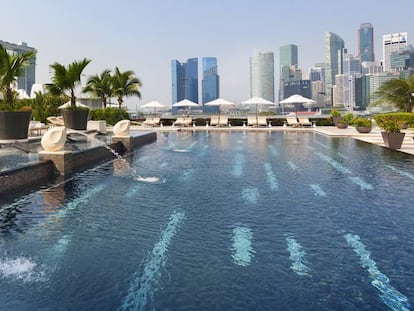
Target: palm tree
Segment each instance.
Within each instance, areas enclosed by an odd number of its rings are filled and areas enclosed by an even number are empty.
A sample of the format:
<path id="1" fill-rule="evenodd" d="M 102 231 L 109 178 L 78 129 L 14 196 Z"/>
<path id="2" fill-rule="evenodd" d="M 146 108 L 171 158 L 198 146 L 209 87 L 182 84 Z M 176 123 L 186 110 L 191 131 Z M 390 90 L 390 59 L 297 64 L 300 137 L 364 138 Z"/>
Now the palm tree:
<path id="1" fill-rule="evenodd" d="M 377 96 L 377 100 L 376 103 L 387 102 L 394 104 L 398 109 L 403 111 L 412 112 L 412 99 L 414 91 L 414 74 L 406 78 L 393 79 L 386 82 L 375 91 L 374 96 Z"/>
<path id="2" fill-rule="evenodd" d="M 121 73 L 118 67 L 116 67 L 112 82 L 113 88 L 113 94 L 117 96 L 118 104 L 120 109 L 122 106 L 124 96 L 128 97 L 129 96 L 133 96 L 135 95 L 141 98 L 141 94 L 138 87 L 141 87 L 141 81 L 137 78 L 135 76 L 134 72 L 130 70 Z"/>
<path id="3" fill-rule="evenodd" d="M 100 75 L 98 74 L 90 76 L 85 87 L 83 90 L 84 93 L 90 92 L 94 96 L 101 98 L 103 107 L 105 109 L 107 105 L 108 98 L 112 97 L 113 92 L 111 71 L 109 69 L 105 69 Z"/>
<path id="4" fill-rule="evenodd" d="M 12 88 L 12 85 L 23 72 L 24 69 L 30 64 L 30 60 L 36 56 L 36 51 L 30 51 L 24 52 L 20 55 L 16 53 L 10 54 L 7 51 L 4 47 L 0 45 L 0 89 L 3 93 L 9 110 L 14 110 L 14 105 L 15 93 Z"/>
<path id="5" fill-rule="evenodd" d="M 54 74 L 52 78 L 52 84 L 46 85 L 48 89 L 52 94 L 57 95 L 68 95 L 64 92 L 68 91 L 69 93 L 72 108 L 76 108 L 76 103 L 75 88 L 79 85 L 81 81 L 81 77 L 82 73 L 85 68 L 91 61 L 91 60 L 85 58 L 81 60 L 73 62 L 66 67 L 61 64 L 56 62 L 49 67 L 54 70 Z"/>

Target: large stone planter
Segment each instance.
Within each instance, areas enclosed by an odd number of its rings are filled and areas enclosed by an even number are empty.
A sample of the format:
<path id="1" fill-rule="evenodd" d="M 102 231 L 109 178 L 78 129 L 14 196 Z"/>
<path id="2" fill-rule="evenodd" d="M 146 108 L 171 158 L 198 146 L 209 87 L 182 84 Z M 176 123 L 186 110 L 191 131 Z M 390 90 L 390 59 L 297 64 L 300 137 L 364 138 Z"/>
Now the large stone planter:
<path id="1" fill-rule="evenodd" d="M 87 128 L 87 124 L 89 117 L 89 110 L 85 109 L 75 109 L 73 110 L 69 109 L 66 109 L 62 110 L 62 115 L 64 120 L 64 124 L 66 128 L 77 130 L 86 130 Z"/>
<path id="2" fill-rule="evenodd" d="M 405 135 L 406 134 L 402 132 L 394 133 L 386 132 L 382 131 L 381 133 L 382 135 L 385 147 L 392 149 L 400 149 L 402 145 Z"/>
<path id="3" fill-rule="evenodd" d="M 357 126 L 356 129 L 359 133 L 370 133 L 372 129 L 372 127 L 369 127 Z"/>
<path id="4" fill-rule="evenodd" d="M 28 139 L 28 130 L 32 112 L 30 111 L 0 111 L 0 142 L 24 141 Z"/>

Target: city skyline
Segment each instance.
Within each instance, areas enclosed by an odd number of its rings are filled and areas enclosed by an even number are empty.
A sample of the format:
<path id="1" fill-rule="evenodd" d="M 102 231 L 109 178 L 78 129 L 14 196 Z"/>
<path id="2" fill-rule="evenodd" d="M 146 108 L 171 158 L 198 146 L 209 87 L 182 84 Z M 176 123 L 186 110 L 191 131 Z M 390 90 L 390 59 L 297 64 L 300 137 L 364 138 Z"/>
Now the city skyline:
<path id="1" fill-rule="evenodd" d="M 358 55 L 358 44 L 357 31 L 362 23 L 371 23 L 374 29 L 375 57 L 377 61 L 382 60 L 382 35 L 408 31 L 408 43 L 412 44 L 410 33 L 414 31 L 411 13 L 414 5 L 409 2 L 397 0 L 393 2 L 393 7 L 400 8 L 399 14 L 387 15 L 389 4 L 372 1 L 351 1 L 344 5 L 330 3 L 328 7 L 323 1 L 309 2 L 295 0 L 288 3 L 276 3 L 272 1 L 261 1 L 254 5 L 246 1 L 211 1 L 195 7 L 191 1 L 138 1 L 131 3 L 127 1 L 86 1 L 56 2 L 47 0 L 40 6 L 27 0 L 14 4 L 7 1 L 2 8 L 6 13 L 0 21 L 1 40 L 13 43 L 25 42 L 38 51 L 36 74 L 38 84 L 51 82 L 49 65 L 56 61 L 65 64 L 86 57 L 93 60 L 84 72 L 87 76 L 118 66 L 122 70 L 133 70 L 142 82 L 142 101 L 136 98 L 128 99 L 129 109 L 156 99 L 167 105 L 171 105 L 171 60 L 208 56 L 216 56 L 220 75 L 220 97 L 236 102 L 249 98 L 249 59 L 255 51 L 273 51 L 275 60 L 275 95 L 279 84 L 279 46 L 293 44 L 298 46 L 298 66 L 304 73 L 317 63 L 324 62 L 324 36 L 326 32 L 333 32 L 342 38 L 349 53 Z M 110 14 L 115 8 L 119 8 L 119 12 Z"/>

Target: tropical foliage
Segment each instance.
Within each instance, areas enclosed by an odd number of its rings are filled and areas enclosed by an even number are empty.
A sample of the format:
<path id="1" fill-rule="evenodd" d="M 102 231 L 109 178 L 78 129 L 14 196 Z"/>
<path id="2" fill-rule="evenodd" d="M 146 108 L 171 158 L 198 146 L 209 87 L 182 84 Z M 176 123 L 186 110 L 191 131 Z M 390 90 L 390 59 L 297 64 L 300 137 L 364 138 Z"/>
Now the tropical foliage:
<path id="1" fill-rule="evenodd" d="M 91 116 L 92 120 L 106 120 L 107 124 L 113 125 L 117 123 L 118 121 L 126 119 L 129 119 L 129 115 L 128 112 L 123 109 L 121 109 L 109 108 L 111 107 L 104 109 L 96 109 L 91 111 Z"/>
<path id="2" fill-rule="evenodd" d="M 340 111 L 336 109 L 332 109 L 330 112 L 331 116 L 334 117 L 339 117 L 341 116 L 341 112 Z"/>
<path id="3" fill-rule="evenodd" d="M 83 90 L 84 93 L 89 93 L 93 96 L 101 98 L 103 108 L 106 108 L 108 100 L 112 97 L 113 93 L 113 88 L 112 86 L 113 78 L 109 69 L 105 69 L 101 74 L 96 74 L 89 77 L 87 81 L 86 85 Z"/>
<path id="4" fill-rule="evenodd" d="M 412 93 L 414 93 L 414 74 L 406 78 L 393 79 L 386 82 L 381 86 L 377 90 L 373 95 L 377 100 L 373 103 L 376 105 L 384 103 L 388 103 L 393 105 L 400 111 L 412 112 L 413 105 L 412 100 Z"/>
<path id="5" fill-rule="evenodd" d="M 35 98 L 30 100 L 32 109 L 32 115 L 33 119 L 38 121 L 45 122 L 47 121 L 47 117 L 51 116 L 55 116 L 61 114 L 58 107 L 66 102 L 67 100 L 65 97 L 52 95 L 51 93 L 43 94 L 39 92 L 35 92 Z"/>
<path id="6" fill-rule="evenodd" d="M 141 86 L 141 81 L 135 77 L 135 73 L 130 70 L 122 72 L 116 66 L 112 81 L 113 90 L 113 94 L 117 97 L 119 108 L 121 108 L 123 103 L 123 97 L 136 96 L 141 97 L 141 94 L 139 90 Z"/>
<path id="7" fill-rule="evenodd" d="M 5 101 L 1 108 L 3 110 L 14 110 L 18 107 L 15 106 L 16 102 L 17 94 L 12 88 L 18 77 L 22 74 L 24 69 L 30 64 L 30 60 L 35 57 L 36 53 L 35 51 L 24 52 L 20 55 L 16 53 L 9 54 L 5 48 L 0 45 L 0 90 L 3 94 L 3 97 Z"/>
<path id="8" fill-rule="evenodd" d="M 52 83 L 45 86 L 53 95 L 60 96 L 70 96 L 71 107 L 75 110 L 76 104 L 75 88 L 81 83 L 81 77 L 82 73 L 85 68 L 91 61 L 91 60 L 85 58 L 81 60 L 73 62 L 66 67 L 60 63 L 56 62 L 50 66 L 54 72 L 52 78 Z"/>

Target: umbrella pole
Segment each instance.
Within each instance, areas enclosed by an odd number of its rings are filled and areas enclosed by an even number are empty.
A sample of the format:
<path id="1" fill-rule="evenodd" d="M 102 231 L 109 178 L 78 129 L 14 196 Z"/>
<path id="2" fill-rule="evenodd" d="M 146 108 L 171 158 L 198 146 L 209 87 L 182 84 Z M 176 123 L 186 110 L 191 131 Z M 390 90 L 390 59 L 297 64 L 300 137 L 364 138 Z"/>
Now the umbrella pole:
<path id="1" fill-rule="evenodd" d="M 220 105 L 218 108 L 218 124 L 220 127 L 220 115 L 221 111 L 220 110 Z"/>

